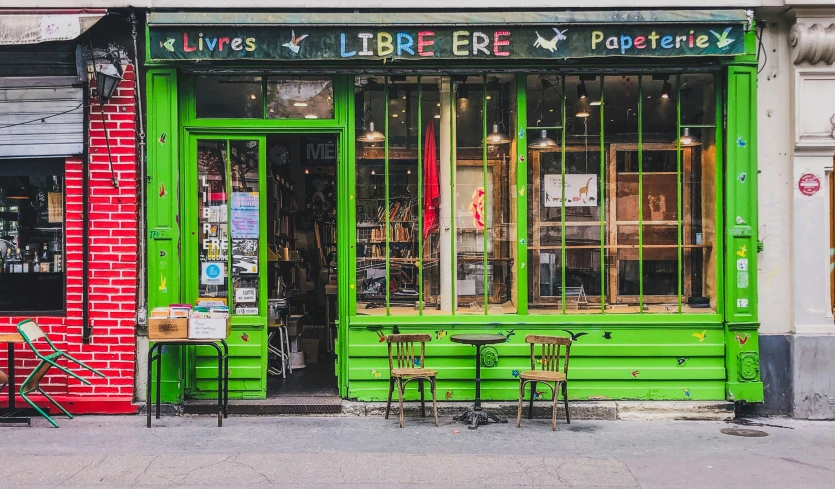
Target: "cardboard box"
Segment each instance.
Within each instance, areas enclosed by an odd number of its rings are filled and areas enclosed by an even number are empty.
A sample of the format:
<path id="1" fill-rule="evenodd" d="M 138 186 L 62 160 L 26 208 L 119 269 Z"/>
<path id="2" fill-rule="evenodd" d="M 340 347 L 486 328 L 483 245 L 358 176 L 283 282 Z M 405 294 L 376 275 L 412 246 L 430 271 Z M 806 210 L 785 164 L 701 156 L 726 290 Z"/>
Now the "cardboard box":
<path id="1" fill-rule="evenodd" d="M 188 339 L 198 339 L 202 340 L 209 339 L 227 339 L 231 331 L 231 317 L 222 318 L 204 317 L 202 318 L 191 318 L 188 322 Z"/>
<path id="2" fill-rule="evenodd" d="M 313 364 L 318 363 L 319 339 L 313 339 L 299 338 L 298 343 L 299 349 L 304 353 L 305 363 L 308 364 Z"/>
<path id="3" fill-rule="evenodd" d="M 182 318 L 150 318 L 148 321 L 148 338 L 151 341 L 166 340 L 173 340 L 188 339 L 188 319 Z"/>

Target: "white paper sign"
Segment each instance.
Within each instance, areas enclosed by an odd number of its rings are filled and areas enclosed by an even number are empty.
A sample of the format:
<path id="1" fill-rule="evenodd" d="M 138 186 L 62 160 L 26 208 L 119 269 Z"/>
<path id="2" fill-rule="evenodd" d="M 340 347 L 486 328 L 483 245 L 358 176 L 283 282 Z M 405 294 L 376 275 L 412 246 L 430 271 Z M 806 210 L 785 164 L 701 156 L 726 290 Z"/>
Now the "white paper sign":
<path id="1" fill-rule="evenodd" d="M 565 207 L 593 207 L 598 205 L 598 176 L 595 174 L 565 174 Z M 558 174 L 547 174 L 543 176 L 542 189 L 543 195 L 542 199 L 544 207 L 562 207 L 562 175 Z"/>
<path id="2" fill-rule="evenodd" d="M 256 288 L 238 288 L 236 290 L 235 299 L 236 303 L 252 303 L 256 302 Z"/>
<path id="3" fill-rule="evenodd" d="M 221 285 L 225 283 L 225 263 L 221 262 L 208 262 L 204 263 L 201 263 L 201 285 Z"/>

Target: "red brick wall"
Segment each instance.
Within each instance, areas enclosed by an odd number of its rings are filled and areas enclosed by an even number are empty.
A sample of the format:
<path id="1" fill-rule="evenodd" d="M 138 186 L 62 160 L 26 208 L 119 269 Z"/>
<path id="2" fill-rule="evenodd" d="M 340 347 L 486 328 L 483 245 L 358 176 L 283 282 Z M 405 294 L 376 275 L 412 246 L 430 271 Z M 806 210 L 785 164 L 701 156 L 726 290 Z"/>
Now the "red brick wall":
<path id="1" fill-rule="evenodd" d="M 105 120 L 103 124 L 98 100 L 91 97 L 89 111 L 89 169 L 88 260 L 89 322 L 92 327 L 91 342 L 82 344 L 82 292 L 83 288 L 82 217 L 82 161 L 78 158 L 66 159 L 65 225 L 66 295 L 67 311 L 65 317 L 36 317 L 37 321 L 57 347 L 105 374 L 105 379 L 72 369 L 92 382 L 89 386 L 60 373 L 52 373 L 42 384 L 47 392 L 72 397 L 96 397 L 98 404 L 111 398 L 123 404 L 133 398 L 135 363 L 135 321 L 138 266 L 137 217 L 137 176 L 134 71 L 128 66 L 117 92 L 105 106 Z M 16 378 L 19 384 L 38 362 L 23 344 L 16 347 Z M 112 187 L 104 127 L 105 123 L 108 131 L 113 166 L 119 185 L 118 189 Z M 0 317 L 0 333 L 14 332 L 21 317 Z M 0 368 L 7 369 L 6 347 L 0 349 Z M 0 404 L 6 403 L 4 392 Z"/>

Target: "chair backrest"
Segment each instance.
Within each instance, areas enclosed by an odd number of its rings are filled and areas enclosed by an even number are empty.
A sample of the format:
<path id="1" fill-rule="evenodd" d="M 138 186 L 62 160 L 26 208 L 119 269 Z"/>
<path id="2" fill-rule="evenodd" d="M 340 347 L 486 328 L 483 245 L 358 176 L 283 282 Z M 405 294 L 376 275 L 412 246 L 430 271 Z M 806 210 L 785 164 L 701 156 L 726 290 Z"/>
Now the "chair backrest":
<path id="1" fill-rule="evenodd" d="M 567 376 L 567 372 L 569 363 L 570 348 L 572 341 L 570 337 L 545 336 L 541 335 L 527 335 L 524 340 L 530 344 L 531 358 L 531 370 L 537 370 L 537 364 L 539 364 L 542 370 L 560 372 L 560 359 L 562 346 L 565 346 L 564 364 L 562 372 Z M 540 353 L 538 359 L 536 351 L 539 346 Z"/>
<path id="2" fill-rule="evenodd" d="M 390 369 L 397 368 L 424 368 L 425 343 L 431 340 L 431 335 L 427 334 L 391 334 L 386 337 L 388 348 L 389 361 Z M 415 343 L 419 343 L 420 347 L 419 356 L 416 355 L 415 347 Z"/>
<path id="3" fill-rule="evenodd" d="M 23 338 L 25 342 L 37 357 L 43 358 L 43 355 L 33 343 L 34 342 L 40 339 L 44 339 L 52 350 L 54 352 L 58 351 L 34 319 L 27 319 L 20 322 L 17 327 L 19 333 Z"/>

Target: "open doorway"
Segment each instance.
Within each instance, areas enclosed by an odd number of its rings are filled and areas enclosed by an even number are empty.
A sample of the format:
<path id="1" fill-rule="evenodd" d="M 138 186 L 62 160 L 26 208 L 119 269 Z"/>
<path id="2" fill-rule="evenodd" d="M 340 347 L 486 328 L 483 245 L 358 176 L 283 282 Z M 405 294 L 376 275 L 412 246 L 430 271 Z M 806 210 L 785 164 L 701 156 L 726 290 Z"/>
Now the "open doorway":
<path id="1" fill-rule="evenodd" d="M 267 397 L 338 397 L 338 385 L 334 370 L 335 354 L 334 350 L 337 288 L 336 249 L 336 174 L 338 134 L 276 134 L 267 136 L 267 215 L 269 314 L 268 326 L 269 332 Z"/>

